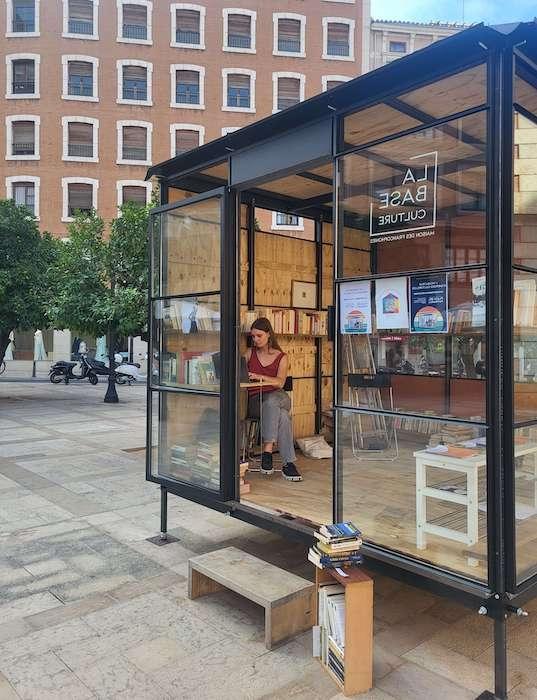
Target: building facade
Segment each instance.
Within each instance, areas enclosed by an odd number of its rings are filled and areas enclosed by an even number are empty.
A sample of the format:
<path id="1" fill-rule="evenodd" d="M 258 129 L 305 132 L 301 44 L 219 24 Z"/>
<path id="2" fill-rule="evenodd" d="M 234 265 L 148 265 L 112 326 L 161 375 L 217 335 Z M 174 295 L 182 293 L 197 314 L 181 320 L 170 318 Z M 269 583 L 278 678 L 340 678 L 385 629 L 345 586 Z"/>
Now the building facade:
<path id="1" fill-rule="evenodd" d="M 75 211 L 96 208 L 106 220 L 116 217 L 119 204 L 129 200 L 144 202 L 150 200 L 150 184 L 143 181 L 147 167 L 313 96 L 369 69 L 369 0 L 199 0 L 195 4 L 168 0 L 0 0 L 0 31 L 4 34 L 0 78 L 6 89 L 0 117 L 3 156 L 0 160 L 0 194 L 32 207 L 43 229 L 63 238 Z M 271 221 L 274 229 L 297 226 L 299 222 L 279 215 Z"/>
<path id="2" fill-rule="evenodd" d="M 380 67 L 414 51 L 424 48 L 434 42 L 449 36 L 462 30 L 465 25 L 457 23 L 439 22 L 426 23 L 403 21 L 377 20 L 372 18 L 371 23 L 370 48 L 370 70 Z"/>

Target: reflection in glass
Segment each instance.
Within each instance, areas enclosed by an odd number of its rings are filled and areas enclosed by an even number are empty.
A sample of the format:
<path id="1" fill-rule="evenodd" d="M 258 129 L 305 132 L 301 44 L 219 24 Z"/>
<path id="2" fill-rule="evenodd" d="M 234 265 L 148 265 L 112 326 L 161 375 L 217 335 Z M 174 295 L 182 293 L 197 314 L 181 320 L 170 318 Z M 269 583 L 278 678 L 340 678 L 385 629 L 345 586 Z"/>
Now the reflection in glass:
<path id="1" fill-rule="evenodd" d="M 153 301 L 153 369 L 152 380 L 153 384 L 218 391 L 220 379 L 219 351 L 220 345 L 220 295 L 211 295 Z"/>
<path id="2" fill-rule="evenodd" d="M 384 278 L 358 283 L 368 285 L 370 295 L 371 331 L 362 333 L 340 332 L 343 375 L 339 390 L 339 405 L 382 410 L 406 411 L 430 416 L 457 417 L 485 423 L 486 330 L 485 285 L 485 270 L 475 270 Z M 417 326 L 416 317 L 429 308 L 423 324 L 430 320 L 432 332 Z M 428 285 L 434 282 L 433 293 L 428 295 L 418 294 L 420 282 Z M 342 283 L 342 289 L 355 283 Z M 346 309 L 340 295 L 340 308 Z M 434 306 L 425 305 L 432 298 Z"/>
<path id="3" fill-rule="evenodd" d="M 537 273 L 529 273 L 514 270 L 513 291 L 513 363 L 514 385 L 514 416 L 516 422 L 531 420 L 537 417 Z"/>
<path id="4" fill-rule="evenodd" d="M 190 393 L 182 394 L 163 391 L 153 394 L 152 412 L 153 440 L 151 447 L 151 471 L 153 475 L 168 478 L 213 490 L 220 490 L 220 438 L 219 399 Z"/>
<path id="5" fill-rule="evenodd" d="M 482 112 L 432 128 L 425 128 L 418 132 L 367 148 L 338 159 L 341 185 L 338 194 L 340 237 L 344 242 L 343 269 L 339 271 L 339 277 L 355 277 L 361 275 L 478 264 L 485 262 L 486 132 L 486 114 Z"/>
<path id="6" fill-rule="evenodd" d="M 515 469 L 515 515 L 517 582 L 521 583 L 526 579 L 537 572 L 537 551 L 536 547 L 537 537 L 537 425 L 514 430 Z"/>
<path id="7" fill-rule="evenodd" d="M 486 434 L 485 427 L 400 416 L 374 416 L 340 409 L 337 421 L 342 484 L 343 518 L 353 520 L 362 531 L 367 541 L 399 551 L 477 579 L 487 579 L 486 500 Z M 394 436 L 396 440 L 397 458 L 393 458 Z"/>

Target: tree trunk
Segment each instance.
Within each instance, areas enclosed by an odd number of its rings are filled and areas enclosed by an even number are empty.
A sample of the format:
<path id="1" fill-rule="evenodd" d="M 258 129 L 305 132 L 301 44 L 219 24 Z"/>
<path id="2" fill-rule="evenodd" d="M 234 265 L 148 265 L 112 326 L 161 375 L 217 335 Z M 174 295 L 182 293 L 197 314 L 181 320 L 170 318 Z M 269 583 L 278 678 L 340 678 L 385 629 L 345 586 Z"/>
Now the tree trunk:
<path id="1" fill-rule="evenodd" d="M 108 386 L 104 401 L 107 403 L 118 403 L 119 399 L 116 388 L 115 359 L 114 360 L 115 351 L 116 335 L 114 331 L 110 328 L 108 335 L 109 364 L 110 372 L 108 376 Z"/>
<path id="2" fill-rule="evenodd" d="M 0 364 L 4 359 L 5 353 L 10 341 L 9 335 L 10 331 L 0 330 Z"/>

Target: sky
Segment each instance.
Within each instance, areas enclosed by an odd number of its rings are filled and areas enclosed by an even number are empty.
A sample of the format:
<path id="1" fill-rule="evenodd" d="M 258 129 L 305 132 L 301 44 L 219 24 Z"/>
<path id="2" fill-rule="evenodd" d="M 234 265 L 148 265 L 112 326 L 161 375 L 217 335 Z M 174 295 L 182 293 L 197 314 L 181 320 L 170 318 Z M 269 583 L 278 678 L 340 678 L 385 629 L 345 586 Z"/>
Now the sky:
<path id="1" fill-rule="evenodd" d="M 533 20 L 537 15 L 537 0 L 513 0 L 509 1 L 501 0 L 371 0 L 371 16 L 375 19 L 421 21 L 419 22 L 439 21 L 462 22 L 471 23 L 484 22 L 488 24 L 497 24 Z"/>

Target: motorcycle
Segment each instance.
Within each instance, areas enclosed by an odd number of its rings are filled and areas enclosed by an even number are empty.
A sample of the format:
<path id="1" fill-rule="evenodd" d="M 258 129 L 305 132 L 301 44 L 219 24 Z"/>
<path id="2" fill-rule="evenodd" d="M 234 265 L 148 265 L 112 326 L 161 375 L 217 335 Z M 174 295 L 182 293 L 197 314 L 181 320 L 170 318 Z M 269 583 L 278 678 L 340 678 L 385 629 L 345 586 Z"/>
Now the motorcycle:
<path id="1" fill-rule="evenodd" d="M 122 385 L 127 384 L 131 385 L 131 383 L 137 381 L 139 377 L 140 364 L 136 363 L 125 362 L 120 354 L 118 352 L 115 356 L 116 365 L 118 365 L 115 370 L 116 376 L 116 383 Z"/>
<path id="2" fill-rule="evenodd" d="M 59 384 L 63 382 L 68 385 L 70 381 L 88 379 L 89 383 L 95 386 L 98 382 L 98 378 L 97 374 L 85 356 L 81 354 L 80 359 L 80 373 L 75 373 L 74 370 L 78 363 L 77 362 L 59 361 L 53 364 L 49 371 L 49 381 L 54 384 Z"/>

